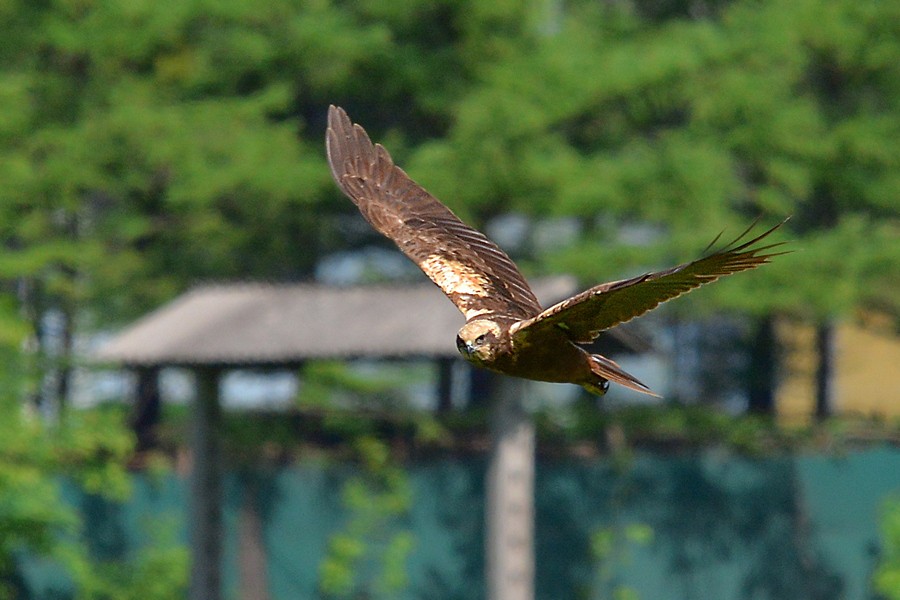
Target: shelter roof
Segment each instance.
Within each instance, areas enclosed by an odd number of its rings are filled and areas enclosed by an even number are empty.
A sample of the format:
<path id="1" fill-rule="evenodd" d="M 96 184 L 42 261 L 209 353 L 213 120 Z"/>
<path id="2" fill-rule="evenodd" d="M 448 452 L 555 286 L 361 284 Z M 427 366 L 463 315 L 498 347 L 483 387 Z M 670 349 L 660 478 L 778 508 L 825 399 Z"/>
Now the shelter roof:
<path id="1" fill-rule="evenodd" d="M 463 316 L 436 287 L 429 283 L 416 284 L 340 287 L 311 284 L 241 283 L 206 285 L 194 288 L 130 325 L 102 346 L 93 356 L 96 361 L 138 366 L 188 366 L 211 365 L 230 367 L 274 366 L 296 364 L 308 359 L 351 358 L 456 357 L 455 335 L 464 322 Z M 542 305 L 547 306 L 576 292 L 576 280 L 569 275 L 535 280 L 533 287 Z"/>

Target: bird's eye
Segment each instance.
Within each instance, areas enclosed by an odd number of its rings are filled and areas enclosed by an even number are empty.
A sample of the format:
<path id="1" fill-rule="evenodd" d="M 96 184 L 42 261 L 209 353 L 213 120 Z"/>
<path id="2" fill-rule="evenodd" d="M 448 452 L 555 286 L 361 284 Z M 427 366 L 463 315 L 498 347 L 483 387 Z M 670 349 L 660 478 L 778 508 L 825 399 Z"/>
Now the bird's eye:
<path id="1" fill-rule="evenodd" d="M 485 342 L 486 336 L 487 335 L 483 334 L 477 337 L 474 342 L 476 346 L 480 346 L 481 345 Z"/>

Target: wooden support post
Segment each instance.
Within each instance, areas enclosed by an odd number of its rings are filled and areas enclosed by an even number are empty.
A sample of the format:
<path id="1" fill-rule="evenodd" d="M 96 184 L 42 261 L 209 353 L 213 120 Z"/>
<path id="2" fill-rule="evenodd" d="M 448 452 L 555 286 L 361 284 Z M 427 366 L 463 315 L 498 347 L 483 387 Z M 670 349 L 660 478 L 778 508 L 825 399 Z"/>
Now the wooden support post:
<path id="1" fill-rule="evenodd" d="M 534 480 L 535 438 L 534 425 L 522 404 L 527 385 L 523 380 L 504 377 L 497 380 L 495 404 L 492 419 L 492 451 L 487 473 L 486 544 L 487 600 L 534 600 Z"/>
<path id="2" fill-rule="evenodd" d="M 238 567 L 240 599 L 269 600 L 267 553 L 264 541 L 264 525 L 259 503 L 260 486 L 258 477 L 252 473 L 245 473 L 240 479 L 243 498 L 238 517 Z"/>
<path id="3" fill-rule="evenodd" d="M 437 358 L 436 363 L 438 373 L 437 396 L 437 413 L 446 414 L 452 410 L 452 395 L 453 381 L 454 359 L 442 358 Z"/>
<path id="4" fill-rule="evenodd" d="M 139 452 L 154 448 L 157 443 L 157 429 L 161 416 L 162 410 L 159 383 L 160 368 L 156 365 L 146 367 L 139 367 L 136 371 L 137 380 L 135 390 L 135 399 L 130 419 L 130 423 L 137 439 L 136 450 Z"/>
<path id="5" fill-rule="evenodd" d="M 220 573 L 222 534 L 221 495 L 221 470 L 219 452 L 220 418 L 219 389 L 221 369 L 204 367 L 196 370 L 196 394 L 192 419 L 192 442 L 193 462 L 190 491 L 189 525 L 191 529 L 191 548 L 192 558 L 189 600 L 221 600 L 221 578 Z"/>

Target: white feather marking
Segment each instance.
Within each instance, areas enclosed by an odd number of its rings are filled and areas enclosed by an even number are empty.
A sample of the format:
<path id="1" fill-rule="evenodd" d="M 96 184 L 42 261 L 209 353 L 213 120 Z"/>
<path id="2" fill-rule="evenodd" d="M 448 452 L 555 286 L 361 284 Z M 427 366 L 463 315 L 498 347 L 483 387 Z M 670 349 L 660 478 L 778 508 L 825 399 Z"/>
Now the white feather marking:
<path id="1" fill-rule="evenodd" d="M 487 296 L 488 280 L 477 271 L 462 263 L 437 255 L 430 255 L 421 265 L 422 269 L 448 294 L 466 294 L 480 296 Z"/>

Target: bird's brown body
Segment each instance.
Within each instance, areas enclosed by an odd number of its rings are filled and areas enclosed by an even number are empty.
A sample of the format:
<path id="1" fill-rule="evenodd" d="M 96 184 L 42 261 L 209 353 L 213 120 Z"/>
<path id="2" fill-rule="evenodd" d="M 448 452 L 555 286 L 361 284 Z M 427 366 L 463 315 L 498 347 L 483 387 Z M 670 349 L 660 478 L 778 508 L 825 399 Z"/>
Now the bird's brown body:
<path id="1" fill-rule="evenodd" d="M 510 334 L 510 328 L 514 323 L 490 320 L 501 327 L 501 336 L 492 344 L 495 352 L 493 360 L 480 360 L 473 356 L 472 361 L 480 366 L 506 374 L 549 382 L 573 382 L 589 378 L 589 354 L 581 348 L 571 343 L 563 331 L 552 331 L 542 344 L 529 344 L 514 340 Z"/>
<path id="2" fill-rule="evenodd" d="M 525 344 L 512 342 L 508 333 L 503 336 L 507 339 L 498 355 L 494 365 L 484 365 L 505 374 L 542 381 L 559 383 L 564 382 L 580 383 L 590 381 L 592 374 L 589 365 L 590 354 L 581 348 L 572 344 L 561 331 L 551 336 L 544 344 Z"/>
<path id="3" fill-rule="evenodd" d="M 556 383 L 572 383 L 580 385 L 594 393 L 605 393 L 609 381 L 597 368 L 600 360 L 610 360 L 598 355 L 593 355 L 573 343 L 561 331 L 551 335 L 546 344 L 516 344 L 506 335 L 507 341 L 503 344 L 494 362 L 482 365 L 486 368 L 508 375 L 540 381 Z"/>
<path id="4" fill-rule="evenodd" d="M 525 336 L 516 334 L 519 321 L 507 319 L 494 319 L 481 317 L 468 322 L 461 331 L 457 339 L 457 345 L 462 355 L 475 365 L 504 374 L 539 381 L 558 383 L 575 383 L 596 394 L 605 394 L 610 379 L 619 381 L 628 387 L 651 394 L 650 390 L 626 373 L 613 361 L 601 355 L 591 354 L 573 342 L 565 331 L 559 328 L 548 329 L 536 343 Z M 483 343 L 477 344 L 481 334 L 486 338 Z"/>
<path id="5" fill-rule="evenodd" d="M 460 353 L 473 364 L 501 373 L 539 381 L 575 383 L 594 393 L 604 394 L 610 380 L 643 393 L 654 394 L 643 384 L 605 356 L 588 354 L 580 345 L 592 341 L 602 331 L 643 314 L 659 304 L 723 276 L 760 266 L 779 253 L 764 253 L 780 244 L 755 245 L 781 224 L 747 241 L 742 241 L 748 230 L 728 246 L 694 261 L 662 271 L 598 285 L 544 310 L 513 261 L 486 236 L 464 224 L 446 207 L 404 173 L 381 145 L 372 144 L 362 127 L 353 124 L 342 109 L 331 106 L 326 137 L 329 163 L 336 182 L 375 229 L 390 239 L 438 285 L 468 319 L 456 338 Z"/>

